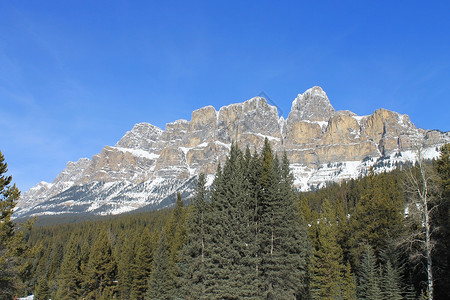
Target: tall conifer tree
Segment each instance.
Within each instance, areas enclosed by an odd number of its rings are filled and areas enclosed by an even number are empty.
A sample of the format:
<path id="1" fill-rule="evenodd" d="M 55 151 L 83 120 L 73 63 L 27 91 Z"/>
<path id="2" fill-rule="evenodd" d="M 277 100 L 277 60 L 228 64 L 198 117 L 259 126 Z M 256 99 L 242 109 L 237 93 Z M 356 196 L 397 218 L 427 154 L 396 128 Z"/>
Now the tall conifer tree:
<path id="1" fill-rule="evenodd" d="M 186 236 L 186 224 L 185 226 L 186 218 L 186 209 L 180 193 L 178 191 L 176 203 L 170 218 L 166 226 L 166 235 L 168 244 L 170 251 L 170 263 L 172 272 L 176 273 L 175 267 L 178 260 L 178 255 L 181 248 L 185 242 Z"/>
<path id="2" fill-rule="evenodd" d="M 189 299 L 204 299 L 205 287 L 204 283 L 205 277 L 205 258 L 206 222 L 207 204 L 206 200 L 207 196 L 206 183 L 205 174 L 200 174 L 193 199 L 188 209 L 186 224 L 186 242 L 181 251 L 179 266 L 180 271 L 178 283 L 179 283 L 182 297 Z"/>
<path id="3" fill-rule="evenodd" d="M 170 271 L 170 251 L 168 246 L 166 242 L 166 238 L 164 232 L 160 238 L 154 257 L 153 270 L 150 277 L 148 290 L 145 299 L 158 299 L 164 300 L 169 299 L 173 299 L 176 293 L 175 288 L 175 281 Z"/>
<path id="4" fill-rule="evenodd" d="M 292 299 L 304 297 L 306 293 L 306 280 L 309 251 L 309 245 L 304 224 L 296 213 L 294 205 L 293 177 L 290 172 L 289 165 L 286 155 L 284 155 L 282 163 L 273 154 L 270 144 L 266 138 L 261 155 L 262 164 L 261 175 L 261 188 L 259 217 L 260 221 L 259 234 L 259 244 L 261 263 L 261 272 L 260 279 L 263 283 L 262 290 L 263 296 L 269 298 Z"/>
<path id="5" fill-rule="evenodd" d="M 440 157 L 436 161 L 435 168 L 439 177 L 438 181 L 441 193 L 441 199 L 435 215 L 435 227 L 440 229 L 436 232 L 437 240 L 434 259 L 435 259 L 435 265 L 439 266 L 436 271 L 436 298 L 442 297 L 443 298 L 447 295 L 450 290 L 450 144 L 446 144 L 440 148 Z"/>
<path id="6" fill-rule="evenodd" d="M 119 299 L 126 300 L 137 297 L 131 297 L 131 293 L 134 280 L 133 280 L 135 273 L 136 269 L 135 256 L 136 256 L 135 251 L 135 238 L 129 236 L 127 237 L 122 237 L 123 240 L 127 240 L 123 244 L 120 250 L 120 258 L 117 265 L 118 271 L 118 287 Z M 147 286 L 144 287 L 147 288 Z"/>
<path id="7" fill-rule="evenodd" d="M 403 299 L 402 293 L 403 291 L 401 276 L 399 270 L 393 266 L 389 259 L 384 266 L 383 274 L 381 284 L 381 288 L 384 299 L 401 300 Z"/>
<path id="8" fill-rule="evenodd" d="M 148 228 L 145 228 L 142 233 L 141 237 L 137 245 L 136 250 L 136 255 L 134 264 L 133 279 L 133 284 L 132 291 L 131 295 L 133 299 L 144 299 L 148 288 L 148 284 L 152 270 L 154 253 L 156 246 L 157 242 L 154 235 L 150 233 Z"/>
<path id="9" fill-rule="evenodd" d="M 15 206 L 20 197 L 20 192 L 14 183 L 11 186 L 12 176 L 7 176 L 7 164 L 3 155 L 0 150 L 0 298 L 6 299 L 11 298 L 15 295 L 22 280 L 25 276 L 28 270 L 29 264 L 24 260 L 30 252 L 23 238 L 23 231 L 19 231 L 11 218 Z M 28 222 L 25 227 L 31 228 L 33 222 Z"/>
<path id="10" fill-rule="evenodd" d="M 249 252 L 249 248 L 254 246 L 254 233 L 248 222 L 251 212 L 247 211 L 247 194 L 245 190 L 244 169 L 244 163 L 243 156 L 237 145 L 233 144 L 223 170 L 216 175 L 214 186 L 211 195 L 211 209 L 208 218 L 208 237 L 206 250 L 208 255 L 205 262 L 205 266 L 207 275 L 205 279 L 205 296 L 211 299 L 233 299 L 249 297 L 254 297 L 257 293 L 255 265 L 252 261 L 253 255 Z"/>
<path id="11" fill-rule="evenodd" d="M 345 272 L 341 289 L 342 291 L 342 299 L 347 300 L 356 300 L 356 291 L 357 293 L 356 279 L 353 273 L 352 272 L 351 267 L 349 262 L 348 261 L 345 267 Z"/>
<path id="12" fill-rule="evenodd" d="M 112 295 L 114 291 L 116 276 L 116 272 L 117 266 L 112 254 L 111 244 L 108 237 L 108 234 L 106 230 L 102 230 L 93 246 L 89 256 L 88 268 L 86 276 L 87 280 L 88 296 L 87 294 L 88 299 L 98 299 L 105 298 L 106 295 Z"/>
<path id="13" fill-rule="evenodd" d="M 342 250 L 337 241 L 337 227 L 336 214 L 328 199 L 322 205 L 322 210 L 318 222 L 317 233 L 317 247 L 314 249 L 313 260 L 311 268 L 311 293 L 313 299 L 343 299 L 344 285 L 349 283 L 345 281 L 345 266 L 343 263 Z"/>
<path id="14" fill-rule="evenodd" d="M 58 279 L 58 288 L 56 296 L 57 299 L 77 299 L 80 295 L 81 281 L 80 252 L 76 234 L 71 234 L 70 238 L 67 245 L 61 265 L 59 274 Z"/>
<path id="15" fill-rule="evenodd" d="M 350 253 L 353 265 L 358 265 L 359 258 L 365 250 L 361 245 L 367 244 L 371 246 L 376 254 L 386 247 L 390 239 L 394 239 L 400 236 L 404 227 L 404 206 L 405 200 L 403 195 L 398 187 L 401 184 L 389 177 L 385 173 L 377 176 L 373 174 L 369 175 L 365 180 L 367 182 L 366 189 L 350 217 L 349 231 L 352 235 L 349 237 Z"/>
<path id="16" fill-rule="evenodd" d="M 365 251 L 362 256 L 361 261 L 359 268 L 357 292 L 358 299 L 371 300 L 382 300 L 384 299 L 381 292 L 380 285 L 380 270 L 377 266 L 376 259 L 372 249 L 370 246 L 366 246 Z"/>
<path id="17" fill-rule="evenodd" d="M 48 285 L 47 278 L 44 276 L 43 276 L 38 279 L 36 288 L 34 293 L 34 297 L 33 300 L 48 300 L 50 297 L 50 293 Z M 63 298 L 59 298 L 57 299 L 61 299 Z M 74 298 L 69 298 L 72 299 Z"/>

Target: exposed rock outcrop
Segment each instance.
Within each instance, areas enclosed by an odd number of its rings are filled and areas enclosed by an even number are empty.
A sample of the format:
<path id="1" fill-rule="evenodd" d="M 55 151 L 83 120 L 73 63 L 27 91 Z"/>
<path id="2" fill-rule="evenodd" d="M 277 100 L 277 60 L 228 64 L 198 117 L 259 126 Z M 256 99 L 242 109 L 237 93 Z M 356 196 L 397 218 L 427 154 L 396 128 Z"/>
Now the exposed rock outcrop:
<path id="1" fill-rule="evenodd" d="M 326 94 L 321 87 L 316 86 L 310 89 L 309 89 L 302 94 L 299 94 L 293 102 L 290 113 L 288 118 L 291 122 L 295 122 L 304 120 L 311 121 L 327 121 L 335 112 Z"/>
<path id="2" fill-rule="evenodd" d="M 51 184 L 43 182 L 26 192 L 17 206 L 16 216 L 38 213 L 84 212 L 107 213 L 118 213 L 149 205 L 159 207 L 177 191 L 182 190 L 188 195 L 193 183 L 192 179 L 201 172 L 207 174 L 211 180 L 219 162 L 224 162 L 232 142 L 236 142 L 243 148 L 260 149 L 267 137 L 277 153 L 286 152 L 290 160 L 297 187 L 305 191 L 329 181 L 336 181 L 364 175 L 370 166 L 376 166 L 384 170 L 392 168 L 398 163 L 413 158 L 412 150 L 419 146 L 427 149 L 426 155 L 432 157 L 437 155 L 436 148 L 450 140 L 449 134 L 436 131 L 417 129 L 407 116 L 381 108 L 368 116 L 359 116 L 349 111 L 335 111 L 326 94 L 320 87 L 312 87 L 294 99 L 288 118 L 279 117 L 276 107 L 268 104 L 264 98 L 255 97 L 247 101 L 222 107 L 218 111 L 212 106 L 203 107 L 193 112 L 190 121 L 180 120 L 167 124 L 164 130 L 147 123 L 138 123 L 120 139 L 114 147 L 106 146 L 90 159 L 81 159 L 76 162 L 69 162 L 64 170 Z M 379 160 L 388 159 L 386 163 Z"/>

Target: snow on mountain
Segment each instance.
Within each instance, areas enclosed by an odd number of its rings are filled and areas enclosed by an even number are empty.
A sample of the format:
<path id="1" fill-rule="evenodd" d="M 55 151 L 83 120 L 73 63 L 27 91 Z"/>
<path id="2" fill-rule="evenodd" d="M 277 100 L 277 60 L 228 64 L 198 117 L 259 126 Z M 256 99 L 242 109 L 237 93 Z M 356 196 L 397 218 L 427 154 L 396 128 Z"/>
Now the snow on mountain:
<path id="1" fill-rule="evenodd" d="M 329 118 L 335 111 L 330 102 L 326 94 L 321 87 L 316 86 L 310 89 L 309 89 L 302 94 L 299 94 L 292 104 L 291 111 L 288 118 L 297 120 L 322 121 L 327 121 Z"/>
<path id="2" fill-rule="evenodd" d="M 153 148 L 154 144 L 160 137 L 163 132 L 160 128 L 155 126 L 148 123 L 139 123 L 134 126 L 132 130 L 127 132 L 116 144 L 115 146 L 118 147 L 134 149 L 149 149 Z"/>
<path id="3" fill-rule="evenodd" d="M 450 133 L 415 128 L 408 116 L 382 109 L 377 110 L 371 115 L 359 116 L 349 111 L 335 111 L 326 94 L 320 87 L 313 87 L 294 99 L 288 118 L 279 117 L 276 106 L 270 106 L 264 98 L 255 97 L 242 103 L 231 104 L 217 110 L 210 105 L 192 112 L 191 121 L 179 120 L 167 124 L 164 130 L 148 123 L 138 123 L 112 147 L 106 146 L 91 159 L 83 158 L 75 162 L 68 162 L 65 169 L 50 183 L 42 182 L 23 194 L 16 208 L 15 217 L 69 213 L 116 214 L 136 210 L 150 210 L 170 205 L 175 201 L 177 192 L 181 192 L 186 200 L 195 188 L 196 176 L 201 172 L 206 174 L 208 185 L 212 184 L 217 164 L 224 161 L 234 140 L 243 148 L 261 149 L 266 137 L 280 156 L 285 151 L 290 161 L 296 187 L 304 191 L 324 186 L 329 182 L 337 182 L 366 175 L 372 166 L 376 172 L 389 171 L 402 163 L 416 160 L 416 146 L 422 147 L 426 158 L 433 158 L 439 155 L 437 148 L 450 141 Z"/>

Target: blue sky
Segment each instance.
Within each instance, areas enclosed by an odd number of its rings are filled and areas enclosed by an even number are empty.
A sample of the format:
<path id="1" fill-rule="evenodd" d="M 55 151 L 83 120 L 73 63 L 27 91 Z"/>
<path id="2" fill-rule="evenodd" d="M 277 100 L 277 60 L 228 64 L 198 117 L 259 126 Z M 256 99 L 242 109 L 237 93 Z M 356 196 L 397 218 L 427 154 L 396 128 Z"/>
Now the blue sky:
<path id="1" fill-rule="evenodd" d="M 193 110 L 211 104 L 217 109 L 224 105 L 244 101 L 265 91 L 286 117 L 296 95 L 315 85 L 322 86 L 336 109 L 348 109 L 360 115 L 370 114 L 380 107 L 408 114 L 415 125 L 427 129 L 450 130 L 450 34 L 449 1 L 157 1 L 44 1 L 0 1 L 0 149 L 5 156 L 14 182 L 24 191 L 43 180 L 51 182 L 69 161 L 98 154 L 105 145 L 113 145 L 137 122 L 149 122 L 164 129 L 166 123 L 179 119 L 189 119 Z"/>

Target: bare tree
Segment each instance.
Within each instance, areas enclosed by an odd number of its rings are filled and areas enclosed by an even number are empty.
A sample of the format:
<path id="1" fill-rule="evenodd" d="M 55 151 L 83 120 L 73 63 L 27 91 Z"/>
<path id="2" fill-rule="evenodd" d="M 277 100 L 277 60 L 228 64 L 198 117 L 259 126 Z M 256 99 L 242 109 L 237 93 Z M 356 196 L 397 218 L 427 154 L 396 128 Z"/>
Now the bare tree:
<path id="1" fill-rule="evenodd" d="M 407 209 L 407 217 L 414 225 L 410 226 L 413 230 L 408 234 L 403 242 L 408 244 L 412 260 L 425 261 L 425 265 L 427 278 L 427 299 L 433 300 L 434 282 L 432 260 L 433 249 L 435 245 L 434 235 L 438 229 L 433 226 L 432 217 L 439 204 L 438 187 L 436 183 L 436 175 L 430 163 L 426 163 L 423 157 L 423 149 L 418 147 L 417 152 L 417 159 L 414 165 L 409 168 L 406 179 L 406 190 L 409 194 L 409 201 Z"/>

